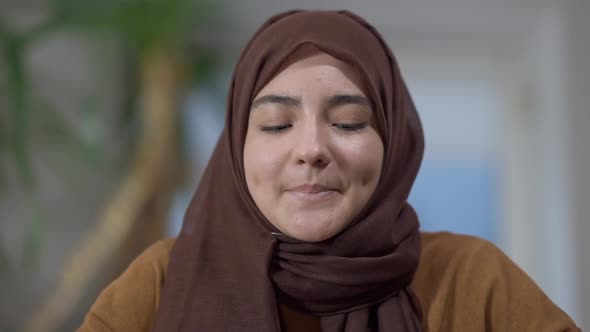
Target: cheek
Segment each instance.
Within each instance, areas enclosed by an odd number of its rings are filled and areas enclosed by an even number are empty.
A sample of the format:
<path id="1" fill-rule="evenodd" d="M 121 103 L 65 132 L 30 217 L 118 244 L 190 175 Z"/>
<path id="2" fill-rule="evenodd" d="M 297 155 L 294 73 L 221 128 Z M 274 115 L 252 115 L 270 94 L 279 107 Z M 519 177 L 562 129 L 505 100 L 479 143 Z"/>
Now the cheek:
<path id="1" fill-rule="evenodd" d="M 350 167 L 350 177 L 357 185 L 368 186 L 374 188 L 378 182 L 381 174 L 384 150 L 383 145 L 377 133 L 365 136 L 351 144 L 347 144 L 345 147 L 347 151 L 344 155 L 348 161 L 347 163 Z"/>
<path id="2" fill-rule="evenodd" d="M 247 137 L 244 147 L 244 166 L 246 179 L 249 186 L 259 187 L 260 186 L 271 185 L 280 173 L 282 162 L 282 157 L 278 152 L 282 150 L 275 146 L 276 142 L 265 140 L 258 137 Z"/>

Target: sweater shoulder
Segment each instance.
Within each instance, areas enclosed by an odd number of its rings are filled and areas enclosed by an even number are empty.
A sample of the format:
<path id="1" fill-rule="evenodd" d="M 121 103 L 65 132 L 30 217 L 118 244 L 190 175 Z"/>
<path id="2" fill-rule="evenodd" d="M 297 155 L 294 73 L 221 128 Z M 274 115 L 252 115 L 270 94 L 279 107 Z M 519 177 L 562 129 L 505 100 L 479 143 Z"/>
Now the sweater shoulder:
<path id="1" fill-rule="evenodd" d="M 465 330 L 474 331 L 575 331 L 579 330 L 568 315 L 555 305 L 527 274 L 494 244 L 487 240 L 472 236 L 443 232 L 437 233 L 421 233 L 422 249 L 420 264 L 411 285 L 420 300 L 427 323 L 432 330 L 443 331 Z"/>
<path id="2" fill-rule="evenodd" d="M 133 261 L 123 273 L 103 290 L 94 303 L 86 316 L 82 325 L 78 330 L 79 332 L 102 331 L 140 331 L 149 330 L 153 324 L 159 303 L 170 255 L 175 239 L 171 238 L 156 242 L 146 249 Z"/>
<path id="3" fill-rule="evenodd" d="M 519 269 L 496 245 L 489 241 L 475 236 L 444 232 L 431 233 L 427 232 L 421 232 L 422 248 L 420 263 L 414 279 L 414 286 L 418 292 L 426 294 L 434 292 L 439 292 L 441 287 L 446 288 L 464 277 L 474 278 L 482 281 L 498 273 L 503 269 Z"/>
<path id="4" fill-rule="evenodd" d="M 157 269 L 163 272 L 165 276 L 170 258 L 170 254 L 174 244 L 176 240 L 175 236 L 174 238 L 169 238 L 157 241 L 145 250 L 136 260 L 137 263 L 144 264 L 146 263 L 151 264 Z"/>
<path id="5" fill-rule="evenodd" d="M 502 259 L 505 255 L 495 244 L 485 239 L 470 235 L 459 234 L 448 232 L 421 232 L 422 248 L 421 259 L 430 266 L 437 267 L 447 267 L 450 262 L 464 263 L 480 256 L 495 256 Z"/>

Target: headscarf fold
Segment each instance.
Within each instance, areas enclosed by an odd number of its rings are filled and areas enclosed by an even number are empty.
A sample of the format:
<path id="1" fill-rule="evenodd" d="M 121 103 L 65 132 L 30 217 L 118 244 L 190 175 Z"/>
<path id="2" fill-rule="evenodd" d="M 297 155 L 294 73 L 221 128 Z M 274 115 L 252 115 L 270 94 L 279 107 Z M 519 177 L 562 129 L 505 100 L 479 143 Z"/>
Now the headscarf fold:
<path id="1" fill-rule="evenodd" d="M 171 252 L 170 261 L 154 328 L 155 332 L 188 331 L 281 331 L 277 303 L 283 303 L 319 317 L 323 331 L 423 331 L 421 306 L 410 285 L 419 262 L 421 248 L 418 219 L 407 199 L 421 162 L 424 147 L 421 123 L 391 51 L 377 31 L 363 19 L 347 11 L 290 11 L 272 17 L 256 32 L 243 51 L 236 66 L 229 94 L 225 127 L 186 213 L 182 229 Z M 277 73 L 285 59 L 306 42 L 322 51 L 359 69 L 367 84 L 384 147 L 382 174 L 374 194 L 359 214 L 344 231 L 327 240 L 316 243 L 303 242 L 283 235 L 258 210 L 247 189 L 243 164 L 243 150 L 251 104 L 254 97 Z"/>

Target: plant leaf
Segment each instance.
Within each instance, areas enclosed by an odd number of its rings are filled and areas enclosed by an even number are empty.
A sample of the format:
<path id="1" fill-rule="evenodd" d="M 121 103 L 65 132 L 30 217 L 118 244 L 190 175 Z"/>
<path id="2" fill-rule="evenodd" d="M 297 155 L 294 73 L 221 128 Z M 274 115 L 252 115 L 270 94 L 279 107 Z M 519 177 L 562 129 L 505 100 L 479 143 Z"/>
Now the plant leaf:
<path id="1" fill-rule="evenodd" d="M 91 167 L 95 170 L 103 169 L 106 166 L 104 162 L 106 157 L 100 137 L 94 137 L 101 134 L 104 129 L 98 128 L 100 124 L 94 123 L 98 110 L 95 102 L 89 101 L 85 104 L 84 119 L 81 127 L 76 127 L 69 123 L 63 114 L 51 106 L 47 100 L 41 98 L 39 110 L 35 113 L 39 128 L 43 135 L 43 143 L 64 148 L 68 155 L 75 160 L 84 162 L 86 167 Z M 86 137 L 77 130 L 83 130 L 86 128 L 99 132 Z"/>
<path id="2" fill-rule="evenodd" d="M 56 17 L 55 21 L 61 25 L 85 29 L 111 31 L 121 35 L 127 42 L 131 43 L 141 50 L 156 45 L 178 42 L 187 30 L 189 23 L 194 22 L 195 9 L 202 0 L 197 1 L 189 0 L 105 0 L 101 1 L 87 0 L 53 0 L 51 3 Z"/>
<path id="3" fill-rule="evenodd" d="M 12 130 L 8 134 L 8 143 L 15 159 L 21 180 L 29 191 L 34 187 L 34 178 L 29 153 L 29 123 L 28 84 L 25 71 L 24 62 L 24 45 L 21 39 L 14 37 L 5 40 L 4 54 L 7 70 L 7 84 L 8 96 L 10 100 L 10 111 L 11 117 L 9 120 L 10 125 L 6 127 Z"/>

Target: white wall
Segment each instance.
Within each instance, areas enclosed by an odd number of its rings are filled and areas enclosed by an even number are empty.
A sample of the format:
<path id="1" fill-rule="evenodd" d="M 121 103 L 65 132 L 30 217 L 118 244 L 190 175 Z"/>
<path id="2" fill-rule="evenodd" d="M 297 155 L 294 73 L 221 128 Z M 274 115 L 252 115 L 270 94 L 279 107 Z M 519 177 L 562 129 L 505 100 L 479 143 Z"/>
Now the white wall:
<path id="1" fill-rule="evenodd" d="M 577 248 L 578 257 L 575 263 L 579 270 L 578 279 L 579 306 L 580 310 L 579 321 L 583 328 L 590 329 L 590 271 L 590 243 L 588 239 L 590 232 L 590 103 L 590 1 L 584 0 L 573 0 L 568 2 L 568 35 L 569 51 L 567 55 L 568 62 L 569 88 L 568 98 L 570 99 L 571 111 L 568 130 L 566 136 L 571 146 L 571 160 L 570 171 L 572 175 L 570 185 L 573 190 L 572 200 L 575 236 L 572 240 Z"/>

